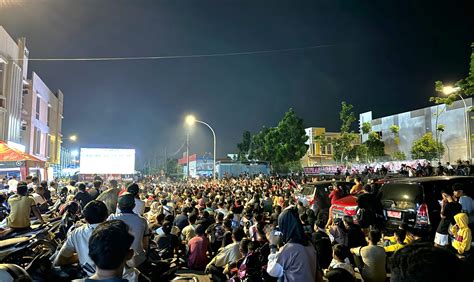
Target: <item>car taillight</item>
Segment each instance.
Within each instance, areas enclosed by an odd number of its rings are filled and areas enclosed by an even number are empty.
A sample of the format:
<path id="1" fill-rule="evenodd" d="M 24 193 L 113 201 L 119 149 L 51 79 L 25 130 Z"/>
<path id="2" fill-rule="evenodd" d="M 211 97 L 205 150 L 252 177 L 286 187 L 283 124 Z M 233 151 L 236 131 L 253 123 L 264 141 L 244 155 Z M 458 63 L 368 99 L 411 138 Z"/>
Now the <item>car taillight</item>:
<path id="1" fill-rule="evenodd" d="M 355 216 L 357 213 L 357 208 L 355 207 L 348 207 L 344 208 L 344 213 L 349 216 Z"/>
<path id="2" fill-rule="evenodd" d="M 428 208 L 427 204 L 423 203 L 425 204 L 417 205 L 417 212 L 416 221 L 416 225 L 429 225 L 430 223 L 429 217 Z"/>

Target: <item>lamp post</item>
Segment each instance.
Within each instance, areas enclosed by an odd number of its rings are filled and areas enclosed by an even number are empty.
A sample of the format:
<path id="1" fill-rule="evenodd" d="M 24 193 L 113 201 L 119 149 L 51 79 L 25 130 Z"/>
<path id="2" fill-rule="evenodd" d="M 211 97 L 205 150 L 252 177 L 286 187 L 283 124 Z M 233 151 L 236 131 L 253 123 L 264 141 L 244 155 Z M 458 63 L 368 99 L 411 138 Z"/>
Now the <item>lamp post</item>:
<path id="1" fill-rule="evenodd" d="M 192 115 L 188 115 L 185 120 L 186 124 L 187 124 L 190 126 L 197 122 L 198 123 L 204 124 L 206 126 L 210 129 L 213 135 L 213 180 L 217 179 L 216 178 L 216 137 L 214 129 L 207 123 L 203 121 L 199 120 L 198 120 Z M 189 157 L 188 159 L 188 172 L 189 170 Z"/>
<path id="2" fill-rule="evenodd" d="M 448 95 L 454 94 L 460 97 L 463 103 L 464 107 L 464 123 L 466 139 L 467 151 L 467 159 L 470 163 L 471 161 L 471 155 L 472 157 L 471 150 L 471 149 L 470 127 L 468 117 L 468 108 L 464 98 L 462 96 L 459 92 L 461 89 L 460 87 L 446 86 L 442 89 L 443 94 Z"/>

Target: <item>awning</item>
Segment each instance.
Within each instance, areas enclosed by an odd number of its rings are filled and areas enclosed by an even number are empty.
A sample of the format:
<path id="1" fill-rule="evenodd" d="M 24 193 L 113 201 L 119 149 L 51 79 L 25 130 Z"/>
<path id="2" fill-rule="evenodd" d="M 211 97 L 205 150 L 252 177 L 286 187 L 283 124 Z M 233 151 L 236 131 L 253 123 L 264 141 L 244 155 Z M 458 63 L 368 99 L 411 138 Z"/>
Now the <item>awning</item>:
<path id="1" fill-rule="evenodd" d="M 36 165 L 40 164 L 44 165 L 45 161 L 42 160 L 36 157 L 29 154 L 8 146 L 4 141 L 0 141 L 0 162 L 14 162 L 18 163 L 25 162 L 32 162 L 36 164 Z"/>

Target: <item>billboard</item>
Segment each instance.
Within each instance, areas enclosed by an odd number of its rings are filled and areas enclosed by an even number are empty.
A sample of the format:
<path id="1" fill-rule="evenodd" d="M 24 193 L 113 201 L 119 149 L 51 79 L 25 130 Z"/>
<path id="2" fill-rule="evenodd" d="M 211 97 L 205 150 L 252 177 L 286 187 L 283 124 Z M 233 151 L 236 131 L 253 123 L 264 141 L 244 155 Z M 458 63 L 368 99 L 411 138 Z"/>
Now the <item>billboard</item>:
<path id="1" fill-rule="evenodd" d="M 135 149 L 114 149 L 92 148 L 81 148 L 80 155 L 80 174 L 134 174 L 135 170 Z"/>

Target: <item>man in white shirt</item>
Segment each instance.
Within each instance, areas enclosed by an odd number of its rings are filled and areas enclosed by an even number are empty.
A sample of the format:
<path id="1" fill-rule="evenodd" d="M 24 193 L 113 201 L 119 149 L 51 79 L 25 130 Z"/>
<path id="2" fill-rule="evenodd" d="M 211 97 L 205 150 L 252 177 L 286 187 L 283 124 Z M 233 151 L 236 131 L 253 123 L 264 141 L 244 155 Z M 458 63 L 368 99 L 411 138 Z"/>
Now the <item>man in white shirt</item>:
<path id="1" fill-rule="evenodd" d="M 121 220 L 127 224 L 129 228 L 130 233 L 134 236 L 134 240 L 132 244 L 132 248 L 134 251 L 134 256 L 126 263 L 131 267 L 137 267 L 143 263 L 146 259 L 146 253 L 145 251 L 148 247 L 149 233 L 147 221 L 141 216 L 133 212 L 135 205 L 134 196 L 130 193 L 125 193 L 119 198 L 118 203 L 121 213 L 111 214 L 108 218 L 108 220 Z"/>
<path id="2" fill-rule="evenodd" d="M 127 192 L 133 195 L 134 199 L 135 205 L 132 212 L 138 215 L 143 216 L 145 209 L 145 202 L 141 200 L 140 201 L 139 192 L 139 186 L 135 183 L 134 183 L 127 187 Z M 117 214 L 122 212 L 120 209 L 120 207 L 118 207 L 117 210 Z"/>
<path id="3" fill-rule="evenodd" d="M 38 208 L 42 213 L 48 210 L 48 205 L 47 201 L 44 196 L 44 187 L 40 186 L 36 186 L 34 189 L 35 191 L 31 196 L 33 197 Z"/>
<path id="4" fill-rule="evenodd" d="M 81 226 L 71 230 L 68 233 L 67 239 L 60 250 L 58 255 L 55 261 L 55 265 L 58 266 L 70 265 L 78 262 L 82 268 L 87 274 L 88 276 L 92 276 L 95 272 L 95 265 L 89 256 L 89 239 L 92 233 L 98 224 L 106 220 L 108 213 L 107 208 L 103 202 L 93 200 L 85 206 L 83 213 L 87 223 Z"/>
<path id="5" fill-rule="evenodd" d="M 9 193 L 15 193 L 16 195 L 17 190 L 18 180 L 17 182 L 16 175 L 12 175 L 14 176 L 9 180 L 7 184 L 8 184 L 9 188 Z"/>
<path id="6" fill-rule="evenodd" d="M 240 228 L 238 228 L 233 231 L 232 235 L 233 243 L 228 245 L 219 251 L 217 254 L 206 267 L 206 273 L 211 274 L 217 278 L 219 278 L 223 281 L 228 280 L 223 273 L 227 266 L 231 263 L 237 262 L 241 258 L 242 254 L 240 252 L 240 242 L 245 235 L 244 231 Z"/>

